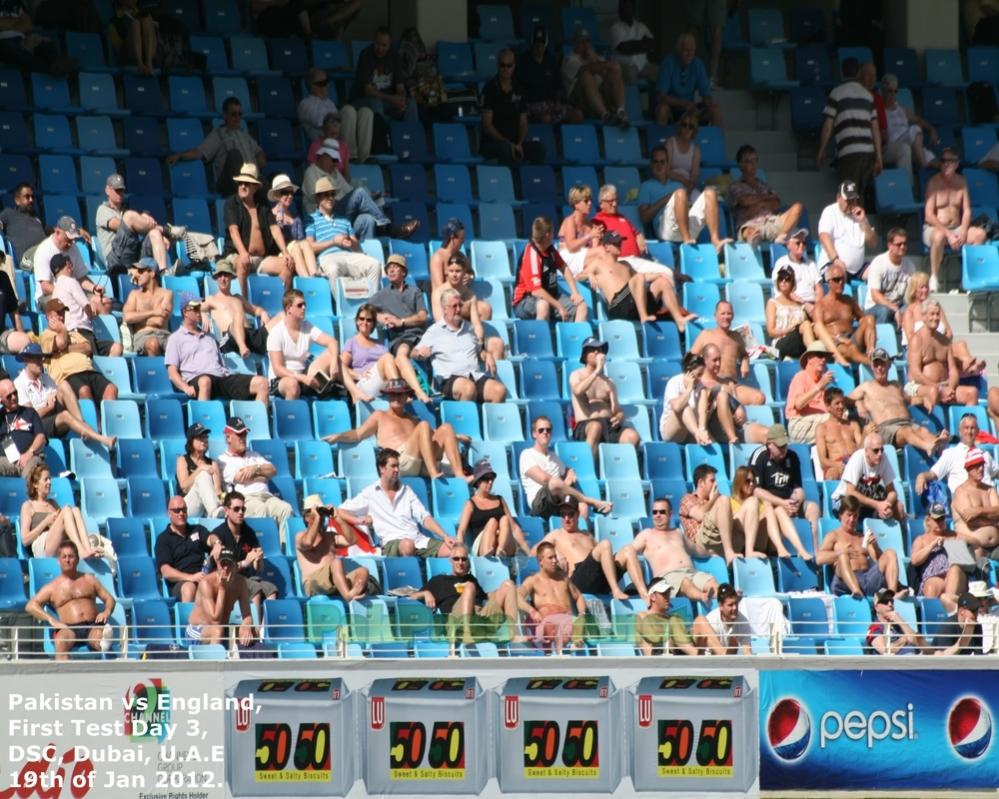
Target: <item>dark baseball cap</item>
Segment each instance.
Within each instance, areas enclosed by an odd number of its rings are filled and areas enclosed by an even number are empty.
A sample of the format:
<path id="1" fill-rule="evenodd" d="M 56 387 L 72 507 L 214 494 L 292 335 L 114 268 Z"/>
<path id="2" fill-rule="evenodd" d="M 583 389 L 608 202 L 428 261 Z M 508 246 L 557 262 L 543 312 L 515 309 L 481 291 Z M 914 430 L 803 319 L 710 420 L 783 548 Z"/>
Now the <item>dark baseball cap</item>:
<path id="1" fill-rule="evenodd" d="M 931 504 L 927 512 L 927 516 L 938 519 L 947 517 L 947 507 L 942 503 L 936 502 Z"/>
<path id="2" fill-rule="evenodd" d="M 854 181 L 846 180 L 841 183 L 838 190 L 838 195 L 847 200 L 855 200 L 860 198 L 860 194 L 857 185 Z"/>
<path id="3" fill-rule="evenodd" d="M 613 230 L 605 230 L 601 237 L 601 244 L 613 244 L 620 245 L 623 240 L 622 236 L 617 232 Z"/>
<path id="4" fill-rule="evenodd" d="M 871 362 L 879 361 L 891 363 L 891 358 L 886 349 L 878 346 L 871 354 Z"/>
<path id="5" fill-rule="evenodd" d="M 876 604 L 882 604 L 894 599 L 895 593 L 891 588 L 883 588 L 876 593 L 874 597 Z"/>
<path id="6" fill-rule="evenodd" d="M 237 562 L 235 554 L 231 548 L 222 548 L 219 553 L 218 558 L 219 565 L 226 562 L 233 564 Z"/>
<path id="7" fill-rule="evenodd" d="M 80 237 L 78 225 L 72 217 L 64 215 L 57 220 L 56 228 L 63 231 L 72 241 Z"/>
<path id="8" fill-rule="evenodd" d="M 584 363 L 586 354 L 589 350 L 597 350 L 605 353 L 608 351 L 609 347 L 608 343 L 590 335 L 582 344 L 580 360 Z"/>
<path id="9" fill-rule="evenodd" d="M 976 613 L 981 609 L 981 601 L 977 597 L 970 593 L 966 592 L 959 597 L 957 604 L 958 608 L 964 608 Z"/>
<path id="10" fill-rule="evenodd" d="M 187 428 L 186 433 L 187 439 L 193 439 L 208 435 L 210 435 L 211 430 L 199 422 L 194 424 Z"/>
<path id="11" fill-rule="evenodd" d="M 227 432 L 231 432 L 237 435 L 243 435 L 249 432 L 249 428 L 241 417 L 235 416 L 229 418 L 226 423 L 225 430 Z"/>
<path id="12" fill-rule="evenodd" d="M 543 44 L 547 46 L 548 42 L 548 35 L 546 27 L 542 24 L 539 24 L 535 26 L 532 36 L 532 43 L 539 44 Z"/>

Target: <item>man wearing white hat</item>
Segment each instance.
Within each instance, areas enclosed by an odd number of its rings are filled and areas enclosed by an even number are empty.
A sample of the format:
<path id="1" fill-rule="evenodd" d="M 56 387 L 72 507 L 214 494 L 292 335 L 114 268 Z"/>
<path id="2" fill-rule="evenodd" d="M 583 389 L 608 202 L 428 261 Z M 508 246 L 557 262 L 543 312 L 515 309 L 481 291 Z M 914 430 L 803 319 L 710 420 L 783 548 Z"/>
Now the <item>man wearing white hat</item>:
<path id="1" fill-rule="evenodd" d="M 306 228 L 306 245 L 312 249 L 316 256 L 320 271 L 329 278 L 332 292 L 336 290 L 335 280 L 340 276 L 367 280 L 372 290 L 379 286 L 381 275 L 381 265 L 378 260 L 361 252 L 358 237 L 352 224 L 347 218 L 333 215 L 337 191 L 329 177 L 322 176 L 315 184 L 314 197 L 318 206 L 311 216 Z"/>
<path id="2" fill-rule="evenodd" d="M 242 165 L 250 161 L 262 169 L 266 164 L 266 156 L 259 144 L 242 126 L 243 118 L 243 111 L 240 100 L 235 97 L 229 97 L 222 103 L 223 124 L 211 131 L 205 139 L 196 147 L 180 153 L 173 153 L 167 156 L 166 162 L 169 167 L 179 160 L 202 160 L 210 162 L 216 181 L 216 191 L 223 196 L 228 196 L 233 193 L 233 176 L 239 172 Z"/>
<path id="3" fill-rule="evenodd" d="M 226 233 L 222 256 L 236 255 L 233 261 L 243 296 L 248 296 L 248 275 L 254 273 L 276 275 L 289 289 L 295 272 L 294 260 L 288 250 L 284 236 L 268 206 L 257 204 L 256 194 L 261 186 L 257 165 L 245 162 L 235 177 L 236 193 L 226 199 L 223 211 L 223 220 Z"/>
<path id="4" fill-rule="evenodd" d="M 694 645 L 688 629 L 681 615 L 670 613 L 670 602 L 673 590 L 665 580 L 659 580 L 649 587 L 647 600 L 650 610 L 638 612 L 635 624 L 636 643 L 645 656 L 672 651 L 689 655 L 700 654 Z M 696 619 L 703 625 L 707 621 L 699 615 Z"/>

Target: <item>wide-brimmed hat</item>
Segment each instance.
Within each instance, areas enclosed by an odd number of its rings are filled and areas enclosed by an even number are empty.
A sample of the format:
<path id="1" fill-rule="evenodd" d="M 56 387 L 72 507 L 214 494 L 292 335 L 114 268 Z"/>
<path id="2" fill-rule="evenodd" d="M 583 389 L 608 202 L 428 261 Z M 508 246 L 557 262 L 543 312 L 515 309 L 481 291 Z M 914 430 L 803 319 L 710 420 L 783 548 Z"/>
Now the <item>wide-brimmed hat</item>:
<path id="1" fill-rule="evenodd" d="M 336 193 L 336 188 L 331 179 L 323 175 L 317 180 L 313 190 L 313 197 L 317 199 L 319 195 L 326 193 Z"/>
<path id="2" fill-rule="evenodd" d="M 832 356 L 825 344 L 821 341 L 815 339 L 807 348 L 803 354 L 799 357 L 799 363 L 803 369 L 810 357 L 814 355 L 818 355 L 829 361 Z"/>
<path id="3" fill-rule="evenodd" d="M 766 440 L 773 443 L 779 447 L 787 446 L 789 442 L 788 434 L 785 426 L 779 423 L 770 426 L 767 431 L 767 435 Z"/>
<path id="4" fill-rule="evenodd" d="M 283 174 L 278 174 L 273 178 L 271 187 L 267 194 L 268 201 L 276 202 L 281 192 L 290 188 L 294 191 L 298 191 L 299 187 L 293 183 L 287 175 Z"/>
<path id="5" fill-rule="evenodd" d="M 491 464 L 488 458 L 480 458 L 473 466 L 473 474 L 472 485 L 475 486 L 482 480 L 496 477 L 496 473 Z"/>
<path id="6" fill-rule="evenodd" d="M 262 185 L 259 176 L 259 172 L 255 163 L 244 163 L 241 167 L 239 173 L 231 179 L 235 182 L 254 184 L 258 186 Z"/>
<path id="7" fill-rule="evenodd" d="M 414 394 L 413 390 L 404 379 L 398 378 L 394 378 L 387 381 L 382 389 L 381 393 L 385 395 L 401 395 Z"/>

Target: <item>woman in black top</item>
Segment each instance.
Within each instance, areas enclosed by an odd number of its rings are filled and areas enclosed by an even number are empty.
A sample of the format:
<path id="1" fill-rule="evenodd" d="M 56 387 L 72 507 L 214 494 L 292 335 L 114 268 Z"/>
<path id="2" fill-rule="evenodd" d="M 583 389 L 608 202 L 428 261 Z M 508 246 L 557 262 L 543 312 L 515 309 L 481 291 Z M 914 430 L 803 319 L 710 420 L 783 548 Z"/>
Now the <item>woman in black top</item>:
<path id="1" fill-rule="evenodd" d="M 190 518 L 198 517 L 221 518 L 224 514 L 224 509 L 220 502 L 223 491 L 221 471 L 217 462 L 208 457 L 209 436 L 211 431 L 199 422 L 188 428 L 184 455 L 178 456 L 176 464 L 176 476 L 179 493 L 184 497 Z"/>
<path id="2" fill-rule="evenodd" d="M 466 532 L 472 536 L 471 553 L 477 556 L 513 556 L 519 550 L 528 555 L 530 551 L 521 529 L 511 514 L 503 498 L 491 492 L 496 475 L 487 459 L 482 458 L 474 464 L 472 484 L 474 493 L 464 506 L 457 528 L 457 539 L 465 541 Z"/>

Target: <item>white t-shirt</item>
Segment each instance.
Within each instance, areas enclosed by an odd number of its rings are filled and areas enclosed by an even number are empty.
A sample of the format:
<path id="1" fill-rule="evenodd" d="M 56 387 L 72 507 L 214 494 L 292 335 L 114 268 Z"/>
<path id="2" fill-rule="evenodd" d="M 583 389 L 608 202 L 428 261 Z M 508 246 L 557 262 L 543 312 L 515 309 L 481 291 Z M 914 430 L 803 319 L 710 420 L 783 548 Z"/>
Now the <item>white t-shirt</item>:
<path id="1" fill-rule="evenodd" d="M 323 331 L 306 321 L 302 322 L 297 341 L 293 340 L 283 320 L 268 333 L 266 348 L 268 353 L 275 352 L 281 352 L 284 356 L 285 367 L 290 371 L 297 374 L 305 373 L 309 359 L 309 350 L 311 343 L 317 341 Z M 268 380 L 277 378 L 272 365 L 269 361 L 268 372 Z"/>
<path id="2" fill-rule="evenodd" d="M 86 310 L 89 306 L 89 301 L 78 279 L 62 274 L 55 280 L 53 289 L 52 298 L 61 300 L 67 308 L 65 322 L 67 329 L 93 331 L 92 319 L 87 315 Z"/>
<path id="3" fill-rule="evenodd" d="M 664 392 L 664 406 L 660 424 L 666 419 L 674 415 L 674 411 L 671 405 L 672 400 L 682 395 L 686 390 L 684 383 L 684 374 L 682 373 L 675 375 L 668 380 Z M 696 408 L 696 392 L 691 392 L 688 402 L 688 406 L 692 408 Z"/>
<path id="4" fill-rule="evenodd" d="M 561 74 L 563 85 L 566 95 L 570 95 L 575 85 L 579 70 L 588 62 L 601 60 L 596 56 L 589 60 L 586 60 L 581 56 L 574 52 L 564 58 L 561 69 Z"/>
<path id="5" fill-rule="evenodd" d="M 816 263 L 811 259 L 800 262 L 793 262 L 789 256 L 785 255 L 780 257 L 773 267 L 772 273 L 773 289 L 772 293 L 774 297 L 778 292 L 777 287 L 777 274 L 781 269 L 790 268 L 795 276 L 796 284 L 793 292 L 805 302 L 815 303 L 816 299 L 816 286 L 822 280 Z"/>
<path id="6" fill-rule="evenodd" d="M 876 304 L 872 296 L 872 290 L 880 291 L 888 299 L 897 305 L 903 305 L 909 281 L 915 272 L 915 267 L 910 259 L 904 257 L 898 266 L 892 263 L 887 253 L 882 253 L 874 258 L 871 262 L 867 272 L 868 291 L 865 299 L 864 310 L 872 309 Z"/>
<path id="7" fill-rule="evenodd" d="M 646 53 L 640 53 L 625 55 L 617 52 L 617 48 L 621 43 L 640 40 L 653 37 L 647 25 L 635 19 L 630 25 L 619 19 L 611 25 L 609 32 L 609 41 L 612 60 L 622 64 L 634 66 L 639 71 L 643 69 L 648 61 Z"/>
<path id="8" fill-rule="evenodd" d="M 221 467 L 223 482 L 227 488 L 231 487 L 245 495 L 252 495 L 269 493 L 268 481 L 264 479 L 258 479 L 250 483 L 236 483 L 235 476 L 243 467 L 269 463 L 264 457 L 248 448 L 241 457 L 227 451 L 219 455 L 217 459 Z"/>
<path id="9" fill-rule="evenodd" d="M 53 282 L 50 262 L 53 256 L 60 252 L 56 246 L 51 235 L 42 241 L 35 250 L 33 261 L 33 270 L 35 278 L 35 298 L 41 297 L 44 293 L 41 286 L 41 281 Z M 71 245 L 63 254 L 69 257 L 73 265 L 72 275 L 79 280 L 87 276 L 87 267 L 75 245 Z"/>
<path id="10" fill-rule="evenodd" d="M 938 479 L 946 480 L 951 494 L 967 480 L 967 473 L 964 468 L 964 464 L 969 447 L 959 442 L 943 451 L 930 469 Z M 999 470 L 991 454 L 982 449 L 985 460 L 985 467 L 982 481 L 989 485 L 993 485 L 993 480 Z"/>
<path id="11" fill-rule="evenodd" d="M 722 620 L 720 608 L 717 607 L 706 615 L 706 619 L 721 643 L 727 649 L 733 647 L 751 646 L 751 626 L 747 617 L 738 611 L 735 621 L 730 623 Z"/>
<path id="12" fill-rule="evenodd" d="M 536 448 L 532 447 L 523 451 L 520 456 L 519 467 L 521 484 L 525 492 L 528 506 L 532 505 L 537 494 L 543 486 L 539 482 L 528 476 L 528 471 L 534 467 L 539 467 L 546 473 L 554 477 L 559 477 L 567 471 L 562 461 L 551 450 L 546 454 L 541 453 Z"/>
<path id="13" fill-rule="evenodd" d="M 863 226 L 853 218 L 843 213 L 837 203 L 832 203 L 823 210 L 820 219 L 818 229 L 820 235 L 824 233 L 831 235 L 834 243 L 834 248 L 840 258 L 845 264 L 850 276 L 857 276 L 862 270 L 865 259 L 866 246 Z M 820 267 L 824 268 L 830 260 L 824 250 Z"/>
<path id="14" fill-rule="evenodd" d="M 833 499 L 837 499 L 845 495 L 847 490 L 846 485 L 848 483 L 859 489 L 862 484 L 871 484 L 882 483 L 886 488 L 890 488 L 895 478 L 894 470 L 888 457 L 883 453 L 877 467 L 871 467 L 866 458 L 865 450 L 861 448 L 851 455 L 844 469 L 840 483 L 833 492 Z"/>

